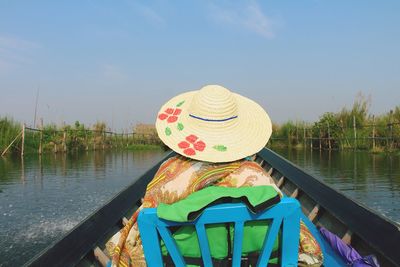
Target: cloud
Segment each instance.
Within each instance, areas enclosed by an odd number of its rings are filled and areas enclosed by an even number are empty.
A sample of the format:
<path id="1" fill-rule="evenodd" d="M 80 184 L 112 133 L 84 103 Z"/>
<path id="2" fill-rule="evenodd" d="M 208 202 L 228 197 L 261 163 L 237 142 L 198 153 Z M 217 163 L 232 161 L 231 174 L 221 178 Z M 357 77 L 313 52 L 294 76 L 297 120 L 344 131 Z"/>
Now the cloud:
<path id="1" fill-rule="evenodd" d="M 275 30 L 274 32 L 275 21 L 269 17 L 265 15 L 259 5 L 256 2 L 250 1 L 245 4 L 234 7 L 227 8 L 211 4 L 209 9 L 210 11 L 211 18 L 218 23 L 229 25 L 236 27 L 242 28 L 257 34 L 265 38 L 271 39 L 275 37 Z"/>
<path id="2" fill-rule="evenodd" d="M 0 36 L 0 73 L 8 73 L 13 70 L 21 66 L 32 63 L 32 52 L 37 49 L 42 47 L 37 43 L 19 38 L 7 36 Z"/>

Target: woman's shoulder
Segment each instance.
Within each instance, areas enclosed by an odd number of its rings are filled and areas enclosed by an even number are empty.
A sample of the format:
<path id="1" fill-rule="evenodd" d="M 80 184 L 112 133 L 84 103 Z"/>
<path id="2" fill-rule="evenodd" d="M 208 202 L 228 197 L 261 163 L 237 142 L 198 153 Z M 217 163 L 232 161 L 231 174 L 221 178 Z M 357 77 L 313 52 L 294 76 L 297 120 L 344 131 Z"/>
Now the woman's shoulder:
<path id="1" fill-rule="evenodd" d="M 190 159 L 182 156 L 180 155 L 175 155 L 165 160 L 160 166 L 157 172 L 157 173 L 161 173 L 167 171 L 165 170 L 174 169 L 180 166 L 190 164 L 194 161 Z"/>

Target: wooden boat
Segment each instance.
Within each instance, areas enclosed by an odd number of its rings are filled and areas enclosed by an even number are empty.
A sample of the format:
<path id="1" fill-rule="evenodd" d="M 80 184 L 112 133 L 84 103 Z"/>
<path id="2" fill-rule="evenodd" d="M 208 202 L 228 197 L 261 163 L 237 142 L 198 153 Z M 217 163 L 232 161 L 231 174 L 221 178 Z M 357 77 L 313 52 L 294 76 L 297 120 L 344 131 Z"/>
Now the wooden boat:
<path id="1" fill-rule="evenodd" d="M 381 266 L 400 266 L 400 226 L 366 207 L 350 199 L 309 174 L 269 149 L 264 149 L 255 156 L 255 160 L 271 175 L 280 189 L 287 195 L 297 198 L 301 204 L 304 215 L 316 225 L 323 226 L 340 237 L 347 243 L 352 245 L 362 255 L 375 254 Z M 175 154 L 170 152 L 166 157 L 145 173 L 141 177 L 106 204 L 84 220 L 63 237 L 29 261 L 25 266 L 101 266 L 100 262 L 104 263 L 107 259 L 103 252 L 105 241 L 123 226 L 125 218 L 130 216 L 140 206 L 146 187 L 163 161 Z"/>

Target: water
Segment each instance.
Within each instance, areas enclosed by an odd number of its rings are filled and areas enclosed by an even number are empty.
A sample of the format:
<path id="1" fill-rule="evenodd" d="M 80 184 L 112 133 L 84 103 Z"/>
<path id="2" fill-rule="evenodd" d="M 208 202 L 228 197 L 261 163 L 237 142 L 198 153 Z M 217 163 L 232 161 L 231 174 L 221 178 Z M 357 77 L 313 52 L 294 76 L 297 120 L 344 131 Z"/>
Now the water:
<path id="1" fill-rule="evenodd" d="M 315 177 L 322 180 L 334 188 L 367 207 L 372 209 L 394 221 L 400 222 L 400 155 L 380 154 L 373 154 L 361 151 L 332 151 L 306 150 L 273 149 L 278 153 L 291 161 Z"/>
<path id="2" fill-rule="evenodd" d="M 139 176 L 161 159 L 166 152 L 160 151 L 111 152 L 103 151 L 98 151 L 71 155 L 51 154 L 40 157 L 33 155 L 25 157 L 23 163 L 19 157 L 13 158 L 0 159 L 0 266 L 20 266 L 61 236 L 131 183 Z"/>
<path id="3" fill-rule="evenodd" d="M 162 158 L 164 152 L 158 151 L 112 152 L 98 151 L 93 152 L 69 155 L 44 155 L 40 157 L 29 154 L 22 163 L 20 157 L 0 159 L 0 266 L 19 266 L 65 233 L 131 183 L 142 173 Z M 364 152 L 325 152 L 302 150 L 274 149 L 279 153 L 307 171 L 349 196 L 395 221 L 400 222 L 400 155 L 375 155 Z"/>

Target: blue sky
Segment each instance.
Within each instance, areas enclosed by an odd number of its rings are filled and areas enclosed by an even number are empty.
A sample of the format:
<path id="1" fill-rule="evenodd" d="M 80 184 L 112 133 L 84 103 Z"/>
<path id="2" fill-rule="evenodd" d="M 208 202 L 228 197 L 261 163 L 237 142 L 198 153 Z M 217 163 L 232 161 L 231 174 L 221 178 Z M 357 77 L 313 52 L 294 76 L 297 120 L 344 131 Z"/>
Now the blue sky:
<path id="1" fill-rule="evenodd" d="M 8 115 L 32 125 L 34 114 L 36 93 L 39 87 L 38 117 L 43 117 L 45 122 L 72 123 L 77 119 L 89 125 L 98 120 L 105 121 L 117 131 L 139 122 L 153 123 L 160 106 L 171 97 L 181 92 L 198 89 L 207 84 L 221 84 L 260 103 L 270 115 L 273 121 L 299 120 L 314 121 L 325 111 L 335 112 L 346 106 L 350 107 L 358 91 L 372 98 L 371 113 L 382 114 L 400 103 L 400 1 L 327 1 L 323 0 L 305 1 L 88 1 L 36 1 L 0 0 L 0 116 Z"/>

